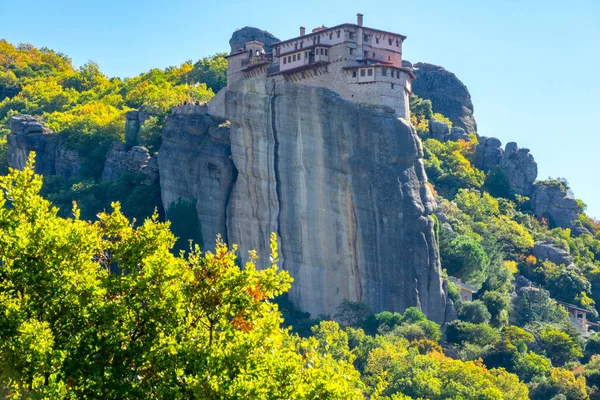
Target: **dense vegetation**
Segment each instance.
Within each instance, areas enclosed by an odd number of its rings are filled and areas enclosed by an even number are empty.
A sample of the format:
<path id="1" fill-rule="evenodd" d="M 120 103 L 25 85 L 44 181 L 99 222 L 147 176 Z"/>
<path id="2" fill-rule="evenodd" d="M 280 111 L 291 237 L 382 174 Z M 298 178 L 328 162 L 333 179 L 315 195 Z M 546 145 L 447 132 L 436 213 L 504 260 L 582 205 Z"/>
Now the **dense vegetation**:
<path id="1" fill-rule="evenodd" d="M 196 219 L 179 218 L 177 224 L 163 223 L 159 187 L 140 184 L 144 177 L 125 174 L 115 182 L 100 181 L 101 163 L 114 140 L 124 141 L 125 112 L 140 108 L 152 115 L 140 131 L 151 152 L 159 151 L 161 127 L 169 108 L 184 101 L 207 101 L 226 83 L 226 61 L 222 54 L 163 70 L 153 70 L 132 79 L 107 78 L 93 62 L 76 69 L 65 55 L 50 50 L 0 41 L 0 165 L 4 175 L 0 180 L 0 398 L 216 398 L 527 399 L 573 399 L 600 398 L 600 333 L 584 341 L 557 300 L 588 309 L 591 320 L 597 320 L 600 301 L 600 223 L 582 213 L 579 222 L 594 234 L 577 236 L 531 214 L 530 199 L 511 193 L 503 176 L 494 170 L 487 174 L 473 166 L 477 136 L 471 135 L 469 140 L 440 142 L 429 136 L 429 121 L 434 118 L 452 124 L 442 115 L 433 113 L 430 100 L 411 98 L 412 121 L 423 141 L 426 171 L 446 221 L 435 221 L 444 272 L 480 288 L 472 302 L 463 302 L 451 281 L 448 288 L 459 318 L 442 329 L 413 307 L 402 314 L 386 312 L 374 315 L 364 304 L 343 302 L 336 315 L 314 319 L 294 309 L 284 296 L 292 281 L 287 272 L 277 270 L 277 242 L 272 239 L 273 267 L 260 272 L 254 268 L 254 259 L 241 267 L 234 251 L 219 241 L 215 253 L 176 243 L 171 230 L 198 243 L 214 238 L 202 238 Z M 9 172 L 6 166 L 7 118 L 17 113 L 34 114 L 66 139 L 85 161 L 81 180 L 35 176 L 31 170 Z M 544 239 L 571 253 L 573 265 L 557 265 L 532 256 L 533 243 Z M 173 214 L 195 214 L 195 205 L 181 202 L 168 211 Z M 515 285 L 522 276 L 534 283 L 532 289 L 516 297 Z M 550 180 L 541 183 L 569 188 L 565 180 Z"/>

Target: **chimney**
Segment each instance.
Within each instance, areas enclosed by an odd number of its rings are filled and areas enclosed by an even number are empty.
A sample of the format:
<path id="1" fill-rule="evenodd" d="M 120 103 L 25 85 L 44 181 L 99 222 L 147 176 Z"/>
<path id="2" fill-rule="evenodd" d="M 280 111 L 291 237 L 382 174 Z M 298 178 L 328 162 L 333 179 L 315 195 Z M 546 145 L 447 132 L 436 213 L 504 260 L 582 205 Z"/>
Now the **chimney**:
<path id="1" fill-rule="evenodd" d="M 363 26 L 363 14 L 359 13 L 357 15 L 357 25 L 361 27 Z"/>
<path id="2" fill-rule="evenodd" d="M 300 28 L 300 36 L 304 36 L 305 34 L 305 28 L 306 27 L 302 26 Z"/>

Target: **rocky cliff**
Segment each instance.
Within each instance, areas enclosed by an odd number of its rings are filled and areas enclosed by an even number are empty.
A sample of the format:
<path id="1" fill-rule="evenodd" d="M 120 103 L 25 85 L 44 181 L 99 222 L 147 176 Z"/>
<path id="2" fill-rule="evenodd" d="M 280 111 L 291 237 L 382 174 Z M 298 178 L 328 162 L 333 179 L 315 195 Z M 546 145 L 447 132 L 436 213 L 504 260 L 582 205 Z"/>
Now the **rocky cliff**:
<path id="1" fill-rule="evenodd" d="M 239 243 L 242 257 L 251 249 L 257 249 L 263 261 L 268 262 L 269 232 L 276 232 L 280 238 L 282 266 L 295 278 L 291 296 L 297 307 L 312 314 L 335 314 L 337 305 L 344 299 L 366 302 L 375 311 L 401 311 L 410 306 L 419 306 L 432 320 L 444 321 L 446 306 L 431 215 L 435 204 L 426 185 L 420 141 L 409 124 L 382 110 L 357 107 L 328 90 L 286 83 L 275 86 L 260 80 L 246 80 L 236 84 L 222 96 L 229 126 L 198 108 L 198 113 L 174 114 L 168 118 L 159 155 L 160 182 L 165 210 L 181 199 L 195 200 L 203 237 L 212 239 L 215 233 L 222 233 L 230 243 Z"/>
<path id="2" fill-rule="evenodd" d="M 477 132 L 477 125 L 473 114 L 474 110 L 470 94 L 467 88 L 456 76 L 456 75 L 440 66 L 426 63 L 416 63 L 413 67 L 416 78 L 412 87 L 414 94 L 424 99 L 428 99 L 432 101 L 433 111 L 441 113 L 450 119 L 455 126 L 463 128 L 468 133 L 473 133 Z"/>
<path id="3" fill-rule="evenodd" d="M 258 41 L 264 44 L 264 48 L 266 52 L 271 52 L 271 45 L 280 41 L 277 37 L 266 31 L 253 27 L 246 26 L 234 32 L 229 42 L 231 49 L 230 54 L 236 53 L 239 49 L 243 49 L 247 41 Z"/>

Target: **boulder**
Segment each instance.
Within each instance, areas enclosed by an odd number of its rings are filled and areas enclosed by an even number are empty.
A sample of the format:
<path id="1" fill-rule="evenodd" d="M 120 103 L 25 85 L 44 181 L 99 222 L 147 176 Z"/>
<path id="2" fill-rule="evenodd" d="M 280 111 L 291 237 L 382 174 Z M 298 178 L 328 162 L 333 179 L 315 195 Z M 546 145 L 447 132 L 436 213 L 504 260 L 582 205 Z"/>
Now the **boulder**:
<path id="1" fill-rule="evenodd" d="M 142 173 L 145 177 L 142 183 L 148 185 L 156 183 L 158 179 L 158 166 L 156 158 L 151 156 L 146 148 L 141 146 L 134 146 L 127 152 L 125 143 L 115 142 L 107 154 L 102 175 L 103 180 L 115 181 L 119 179 L 123 173 L 127 172 L 133 174 Z"/>
<path id="2" fill-rule="evenodd" d="M 445 122 L 434 119 L 429 120 L 429 128 L 430 134 L 432 138 L 437 140 L 443 142 L 447 140 L 449 135 L 449 126 Z"/>
<path id="3" fill-rule="evenodd" d="M 234 32 L 229 42 L 231 49 L 230 54 L 237 53 L 240 49 L 244 49 L 247 41 L 257 41 L 263 43 L 265 51 L 266 53 L 272 52 L 271 45 L 280 41 L 280 40 L 270 33 L 258 28 L 246 26 Z"/>
<path id="4" fill-rule="evenodd" d="M 546 260 L 558 265 L 563 265 L 567 266 L 573 263 L 573 259 L 568 252 L 562 249 L 557 247 L 553 244 L 548 242 L 536 242 L 533 249 L 533 254 L 538 261 L 546 261 Z"/>
<path id="5" fill-rule="evenodd" d="M 480 135 L 479 139 L 479 143 L 476 148 L 475 157 L 475 167 L 487 172 L 494 169 L 501 161 L 504 152 L 501 146 L 501 142 L 496 138 L 488 138 Z"/>
<path id="6" fill-rule="evenodd" d="M 506 146 L 503 156 L 499 164 L 499 170 L 503 173 L 507 180 L 508 184 L 512 191 L 520 195 L 530 196 L 533 192 L 535 180 L 538 174 L 538 168 L 533 156 L 528 149 L 519 149 L 515 142 L 509 142 Z"/>
<path id="7" fill-rule="evenodd" d="M 52 175 L 56 175 L 56 152 L 59 141 L 59 136 L 55 134 L 40 121 L 29 115 L 16 115 L 9 118 L 9 122 L 10 132 L 7 136 L 8 154 L 8 167 L 15 168 L 21 170 L 25 167 L 29 154 L 33 150 L 36 154 L 35 172 L 39 174 Z"/>
<path id="8" fill-rule="evenodd" d="M 463 128 L 459 127 L 453 127 L 450 134 L 449 139 L 449 140 L 456 141 L 460 140 L 469 141 L 469 137 L 468 135 Z"/>
<path id="9" fill-rule="evenodd" d="M 452 122 L 454 126 L 463 128 L 468 133 L 477 133 L 477 127 L 475 119 L 473 116 L 473 106 L 470 94 L 467 88 L 454 74 L 439 66 L 420 62 L 413 65 L 416 78 L 412 85 L 412 89 L 413 93 L 421 98 L 431 100 L 434 112 L 438 112 L 449 118 Z"/>
<path id="10" fill-rule="evenodd" d="M 548 218 L 552 226 L 574 229 L 576 225 L 573 222 L 579 220 L 579 216 L 582 211 L 576 200 L 569 196 L 566 189 L 562 185 L 552 182 L 538 182 L 535 186 L 531 200 L 533 212 L 538 218 L 543 217 Z"/>

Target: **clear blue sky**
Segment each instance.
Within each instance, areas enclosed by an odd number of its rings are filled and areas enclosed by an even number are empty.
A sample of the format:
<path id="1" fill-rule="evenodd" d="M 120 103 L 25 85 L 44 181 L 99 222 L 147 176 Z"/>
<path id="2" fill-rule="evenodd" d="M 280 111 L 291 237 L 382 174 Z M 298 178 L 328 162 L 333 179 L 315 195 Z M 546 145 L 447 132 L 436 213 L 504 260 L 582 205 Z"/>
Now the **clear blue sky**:
<path id="1" fill-rule="evenodd" d="M 229 49 L 228 41 L 233 31 L 246 25 L 260 27 L 280 38 L 296 37 L 300 24 L 310 28 L 323 24 L 327 26 L 355 21 L 357 11 L 365 14 L 365 25 L 408 35 L 403 51 L 406 60 L 438 64 L 455 73 L 468 87 L 472 96 L 480 134 L 500 138 L 503 142 L 516 141 L 522 147 L 530 148 L 539 165 L 539 178 L 560 176 L 568 179 L 575 195 L 587 202 L 590 215 L 600 217 L 600 0 L 531 0 L 527 1 L 437 0 L 420 1 L 290 0 L 276 2 L 256 1 L 133 1 L 29 0 L 25 3 L 13 0 L 0 0 L 0 37 L 14 43 L 29 42 L 39 47 L 46 46 L 68 54 L 78 66 L 92 59 L 110 76 L 132 76 L 154 67 L 166 67 Z"/>

